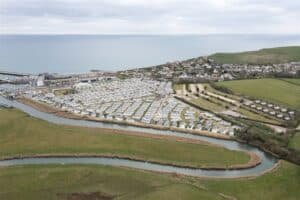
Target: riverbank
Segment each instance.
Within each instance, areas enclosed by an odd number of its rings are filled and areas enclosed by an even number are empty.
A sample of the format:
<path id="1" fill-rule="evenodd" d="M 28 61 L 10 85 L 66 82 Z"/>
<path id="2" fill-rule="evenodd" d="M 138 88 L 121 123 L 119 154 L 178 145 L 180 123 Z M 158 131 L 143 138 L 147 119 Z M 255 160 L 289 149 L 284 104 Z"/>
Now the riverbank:
<path id="1" fill-rule="evenodd" d="M 229 150 L 215 144 L 213 145 L 199 140 L 165 135 L 146 134 L 141 132 L 137 132 L 107 129 L 78 127 L 54 124 L 34 118 L 28 116 L 28 115 L 14 109 L 8 110 L 3 109 L 0 112 L 1 141 L 5 141 L 1 146 L 0 157 L 5 158 L 30 156 L 39 155 L 80 155 L 99 155 L 128 157 L 145 161 L 154 161 L 169 164 L 169 163 L 180 166 L 187 166 L 197 168 L 222 168 L 226 169 L 230 167 L 243 168 L 252 167 L 259 164 L 259 160 L 244 152 L 239 151 Z"/>
<path id="2" fill-rule="evenodd" d="M 43 154 L 25 155 L 9 157 L 4 157 L 0 159 L 0 162 L 3 161 L 19 160 L 31 158 L 104 158 L 119 159 L 131 161 L 145 162 L 155 164 L 159 164 L 159 165 L 176 167 L 181 168 L 193 169 L 214 170 L 238 170 L 247 169 L 255 167 L 261 163 L 261 158 L 255 154 L 250 152 L 243 152 L 249 155 L 250 159 L 248 162 L 249 163 L 232 165 L 225 167 L 218 166 L 210 167 L 196 167 L 192 165 L 176 164 L 177 163 L 168 162 L 164 162 L 160 160 L 156 160 L 150 159 L 146 160 L 137 156 L 125 156 L 114 154 L 101 154 L 85 153 L 67 154 L 69 153 L 53 154 Z"/>

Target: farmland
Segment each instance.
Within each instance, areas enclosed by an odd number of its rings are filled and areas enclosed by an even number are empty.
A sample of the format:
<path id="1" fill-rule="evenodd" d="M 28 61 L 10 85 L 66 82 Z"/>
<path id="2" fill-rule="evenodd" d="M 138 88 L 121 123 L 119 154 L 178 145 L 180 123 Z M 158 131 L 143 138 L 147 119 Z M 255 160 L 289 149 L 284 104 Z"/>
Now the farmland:
<path id="1" fill-rule="evenodd" d="M 221 86 L 228 88 L 237 94 L 239 94 L 256 98 L 262 99 L 287 106 L 296 109 L 300 109 L 300 86 L 286 82 L 291 81 L 297 83 L 300 81 L 293 79 L 285 79 L 285 81 L 277 79 L 254 79 L 252 80 L 240 80 L 220 82 L 216 85 Z"/>

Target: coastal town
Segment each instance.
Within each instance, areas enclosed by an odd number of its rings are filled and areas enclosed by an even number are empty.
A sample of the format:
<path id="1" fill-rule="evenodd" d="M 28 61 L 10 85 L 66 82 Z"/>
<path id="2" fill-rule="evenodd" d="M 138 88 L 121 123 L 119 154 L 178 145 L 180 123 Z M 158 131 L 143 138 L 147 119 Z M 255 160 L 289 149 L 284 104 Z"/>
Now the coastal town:
<path id="1" fill-rule="evenodd" d="M 22 76 L 10 76 L 0 75 L 0 83 L 27 84 L 36 84 L 38 86 L 61 86 L 73 84 L 79 81 L 90 80 L 92 81 L 101 76 L 106 78 L 117 77 L 121 79 L 134 78 L 147 78 L 160 81 L 170 81 L 174 83 L 199 82 L 214 82 L 230 80 L 249 79 L 275 77 L 286 77 L 295 78 L 300 77 L 300 62 L 290 62 L 278 64 L 219 64 L 210 57 L 199 57 L 182 61 L 169 62 L 167 63 L 155 66 L 143 68 L 137 68 L 113 72 L 97 70 L 92 70 L 88 73 L 64 75 L 56 74 L 43 73 L 37 76 L 18 74 Z"/>
<path id="2" fill-rule="evenodd" d="M 189 159 L 187 152 L 193 151 L 201 144 L 204 148 L 192 155 L 199 156 L 194 165 L 182 163 L 182 166 L 172 162 L 168 166 L 181 170 L 186 167 L 190 173 L 183 173 L 182 175 L 200 176 L 202 171 L 209 170 L 224 173 L 223 177 L 235 176 L 236 171 L 244 173 L 253 169 L 267 169 L 266 161 L 276 167 L 276 160 L 269 159 L 269 155 L 289 161 L 296 164 L 300 163 L 299 151 L 289 145 L 300 129 L 299 88 L 300 62 L 291 62 L 283 64 L 261 65 L 216 64 L 211 58 L 202 57 L 180 62 L 175 62 L 153 67 L 112 72 L 97 70 L 76 74 L 60 74 L 52 73 L 28 74 L 13 72 L 0 72 L 0 110 L 3 114 L 2 121 L 7 121 L 7 125 L 2 127 L 11 127 L 14 133 L 16 124 L 24 120 L 31 121 L 29 127 L 37 133 L 35 139 L 29 138 L 29 144 L 48 144 L 48 136 L 58 137 L 57 129 L 65 130 L 64 135 L 68 139 L 56 139 L 54 143 L 50 145 L 51 150 L 56 145 L 63 149 L 68 148 L 63 142 L 70 142 L 70 149 L 74 149 L 74 158 L 79 159 L 83 156 L 88 156 L 87 159 L 111 159 L 115 162 L 124 158 L 129 167 L 135 162 L 166 167 L 166 162 L 148 158 L 140 159 L 138 152 L 143 152 L 149 149 L 156 155 L 166 154 L 177 157 L 178 148 L 184 158 Z M 228 151 L 234 154 L 239 150 L 246 152 L 245 156 L 250 160 L 244 164 L 218 166 L 213 163 L 222 159 L 219 155 Z M 80 145 L 87 145 L 87 149 L 103 149 L 104 154 L 80 153 Z M 215 161 L 209 166 L 203 165 L 198 172 L 199 161 L 206 157 Z M 45 142 L 41 141 L 44 130 L 41 126 L 53 129 L 47 136 Z M 19 116 L 18 121 L 10 122 L 11 118 L 4 113 L 13 113 Z M 122 157 L 124 152 L 129 152 L 138 145 L 133 155 L 128 157 Z M 26 137 L 28 128 L 24 129 L 19 128 L 22 136 Z M 149 144 L 149 140 L 156 140 L 161 143 L 153 148 L 153 143 Z M 78 138 L 72 139 L 84 129 L 88 129 Z M 210 156 L 216 148 L 222 148 L 216 155 Z M 177 146 L 182 143 L 186 143 L 186 149 L 180 150 L 182 147 Z M 163 150 L 170 144 L 174 145 L 168 151 Z M 82 137 L 91 137 L 88 144 Z M 69 154 L 58 155 L 64 160 Z M 229 159 L 225 158 L 225 162 L 232 162 L 235 158 Z M 146 140 L 143 144 L 139 145 L 141 140 Z M 25 139 L 20 139 L 21 145 Z M 114 148 L 108 151 L 104 148 Z M 22 161 L 27 161 L 22 156 Z M 101 136 L 99 140 L 94 139 Z"/>
<path id="3" fill-rule="evenodd" d="M 218 117 L 211 113 L 197 109 L 175 98 L 171 82 L 164 82 L 147 79 L 134 78 L 123 80 L 116 78 L 110 78 L 109 80 L 101 78 L 91 82 L 78 82 L 68 88 L 55 88 L 51 89 L 43 87 L 15 87 L 2 89 L 2 93 L 10 94 L 14 93 L 37 102 L 41 102 L 53 107 L 84 117 L 88 116 L 96 120 L 102 120 L 114 122 L 124 122 L 135 125 L 139 124 L 151 125 L 153 128 L 158 127 L 173 127 L 198 131 L 204 131 L 231 136 L 234 136 L 235 130 L 241 128 Z"/>
<path id="4" fill-rule="evenodd" d="M 139 126 L 148 126 L 154 128 L 179 128 L 183 130 L 191 130 L 202 133 L 204 132 L 229 136 L 234 136 L 242 127 L 221 116 L 248 118 L 241 112 L 237 109 L 243 109 L 253 113 L 282 123 L 296 120 L 296 111 L 289 108 L 259 99 L 251 99 L 244 97 L 238 100 L 230 98 L 226 95 L 205 90 L 200 83 L 215 82 L 245 78 L 260 78 L 272 76 L 288 75 L 293 77 L 299 75 L 300 63 L 294 62 L 283 64 L 261 65 L 250 65 L 224 64 L 220 65 L 210 58 L 200 57 L 179 62 L 167 63 L 159 66 L 114 72 L 109 72 L 93 70 L 87 73 L 66 75 L 44 73 L 37 75 L 23 75 L 13 76 L 3 73 L 0 77 L 2 84 L 0 84 L 0 93 L 12 99 L 22 97 L 72 114 L 83 118 L 87 117 L 94 120 L 117 123 L 124 123 Z M 228 104 L 223 112 L 216 112 L 194 104 L 193 100 L 217 101 Z M 174 90 L 174 84 L 181 83 L 197 82 L 197 85 L 190 84 L 188 89 L 184 87 L 180 90 Z"/>
<path id="5" fill-rule="evenodd" d="M 300 1 L 292 0 L 281 1 L 277 0 L 254 1 L 246 0 L 91 0 L 0 0 L 0 200 L 300 200 L 300 22 Z"/>
<path id="6" fill-rule="evenodd" d="M 295 77 L 300 76 L 300 62 L 292 62 L 280 64 L 267 64 L 263 65 L 253 64 L 219 64 L 212 59 L 208 57 L 197 57 L 199 58 L 188 59 L 190 60 L 171 62 L 156 66 L 145 68 L 141 68 L 129 70 L 121 71 L 117 73 L 121 77 L 149 77 L 160 80 L 170 80 L 174 82 L 196 82 L 219 81 L 240 79 L 253 78 L 259 78 L 277 76 L 284 76 Z"/>

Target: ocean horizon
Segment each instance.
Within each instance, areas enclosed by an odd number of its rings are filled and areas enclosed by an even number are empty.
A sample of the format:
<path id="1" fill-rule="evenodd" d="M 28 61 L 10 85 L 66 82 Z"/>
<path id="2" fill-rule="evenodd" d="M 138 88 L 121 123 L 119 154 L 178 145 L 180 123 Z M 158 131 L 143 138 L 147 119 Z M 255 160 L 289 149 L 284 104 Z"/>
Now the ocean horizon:
<path id="1" fill-rule="evenodd" d="M 300 45 L 300 35 L 271 35 L 257 34 L 253 35 L 241 34 L 215 34 L 195 35 L 193 34 L 181 35 L 82 35 L 0 35 L 0 71 L 10 71 L 36 74 L 45 72 L 66 74 L 73 73 L 81 73 L 93 70 L 115 71 L 150 66 L 207 55 L 218 52 L 233 52 L 255 50 L 263 48 L 267 48 L 283 46 L 295 46 Z"/>

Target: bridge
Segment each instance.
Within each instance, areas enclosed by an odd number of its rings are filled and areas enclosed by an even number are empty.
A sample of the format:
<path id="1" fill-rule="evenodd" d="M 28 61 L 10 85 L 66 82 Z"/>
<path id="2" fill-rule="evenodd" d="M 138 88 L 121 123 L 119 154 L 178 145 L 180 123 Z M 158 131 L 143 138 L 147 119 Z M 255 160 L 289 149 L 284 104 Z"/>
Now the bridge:
<path id="1" fill-rule="evenodd" d="M 0 75 L 4 75 L 17 76 L 21 77 L 24 76 L 29 76 L 30 74 L 23 73 L 13 72 L 4 71 L 0 71 Z"/>

